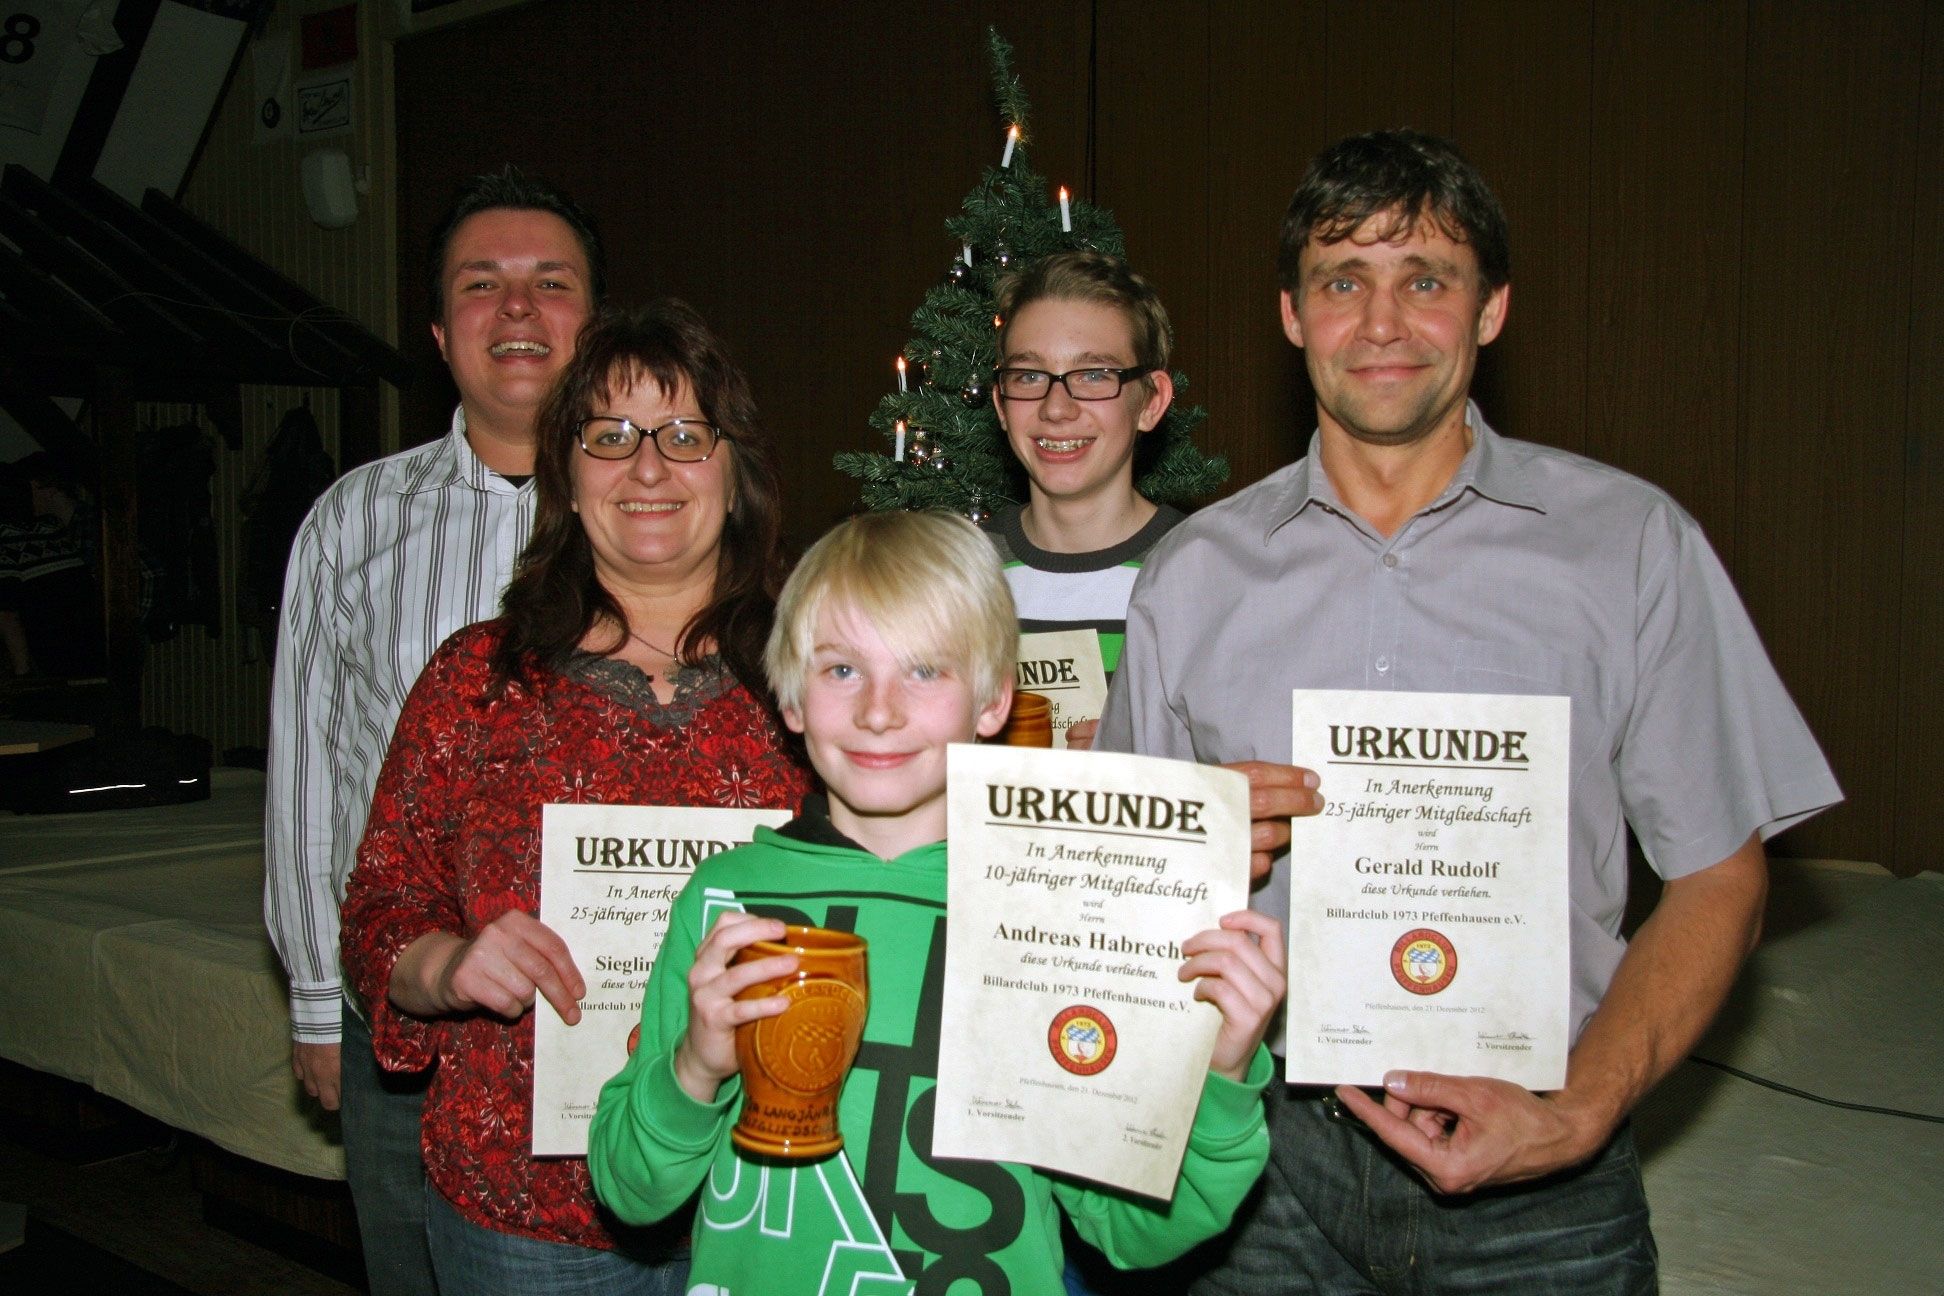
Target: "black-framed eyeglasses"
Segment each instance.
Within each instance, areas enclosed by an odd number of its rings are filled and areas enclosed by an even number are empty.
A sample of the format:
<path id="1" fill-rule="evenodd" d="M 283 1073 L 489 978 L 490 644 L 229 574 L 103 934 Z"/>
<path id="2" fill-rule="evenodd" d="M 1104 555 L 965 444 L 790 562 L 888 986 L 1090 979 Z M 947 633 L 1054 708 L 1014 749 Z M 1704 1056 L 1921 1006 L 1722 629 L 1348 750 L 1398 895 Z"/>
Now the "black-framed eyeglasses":
<path id="1" fill-rule="evenodd" d="M 1001 398 L 1010 400 L 1037 401 L 1046 399 L 1055 383 L 1060 384 L 1072 399 L 1080 401 L 1108 400 L 1117 397 L 1127 382 L 1153 372 L 1154 366 L 1135 366 L 1127 368 L 1093 367 L 1072 370 L 1058 374 L 1036 369 L 1007 367 L 995 370 L 994 381 Z"/>
<path id="2" fill-rule="evenodd" d="M 651 429 L 644 429 L 625 417 L 597 416 L 583 420 L 577 427 L 580 447 L 589 456 L 605 460 L 624 460 L 632 458 L 645 440 L 652 440 L 663 459 L 673 462 L 688 463 L 707 461 L 725 434 L 719 428 L 700 420 L 678 418 Z"/>

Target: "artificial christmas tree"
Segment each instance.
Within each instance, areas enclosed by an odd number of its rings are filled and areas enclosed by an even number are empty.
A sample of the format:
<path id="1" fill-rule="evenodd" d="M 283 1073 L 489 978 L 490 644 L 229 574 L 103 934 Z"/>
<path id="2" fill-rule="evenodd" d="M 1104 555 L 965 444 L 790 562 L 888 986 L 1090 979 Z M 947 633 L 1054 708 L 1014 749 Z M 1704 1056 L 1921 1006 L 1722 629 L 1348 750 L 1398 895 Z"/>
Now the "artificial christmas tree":
<path id="1" fill-rule="evenodd" d="M 1010 451 L 991 401 L 990 380 L 996 361 L 996 286 L 1007 272 L 1055 252 L 1084 247 L 1125 256 L 1124 240 L 1110 212 L 1060 192 L 1056 200 L 1030 164 L 1029 110 L 1005 41 L 989 29 L 988 46 L 997 105 L 1006 128 L 999 166 L 987 169 L 946 226 L 960 253 L 912 316 L 913 335 L 898 360 L 898 390 L 884 397 L 868 421 L 890 453 L 844 452 L 835 456 L 836 467 L 860 480 L 862 500 L 868 509 L 943 508 L 982 521 L 1000 504 L 1025 500 L 1025 475 Z M 1200 452 L 1191 436 L 1206 411 L 1181 403 L 1188 378 L 1175 370 L 1176 402 L 1148 437 L 1155 444 L 1136 461 L 1152 465 L 1134 483 L 1152 501 L 1182 505 L 1213 491 L 1227 477 L 1227 461 Z"/>

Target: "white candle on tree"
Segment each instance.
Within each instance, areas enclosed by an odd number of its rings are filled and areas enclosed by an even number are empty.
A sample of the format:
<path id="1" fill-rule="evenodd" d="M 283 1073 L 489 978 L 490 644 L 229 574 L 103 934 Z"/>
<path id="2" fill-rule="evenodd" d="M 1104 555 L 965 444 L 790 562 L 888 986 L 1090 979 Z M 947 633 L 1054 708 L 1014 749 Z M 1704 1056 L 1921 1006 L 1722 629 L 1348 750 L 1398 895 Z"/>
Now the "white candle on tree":
<path id="1" fill-rule="evenodd" d="M 894 460 L 902 462 L 905 456 L 906 426 L 906 421 L 901 419 L 896 421 L 895 428 L 895 439 Z"/>
<path id="2" fill-rule="evenodd" d="M 1071 232 L 1071 218 L 1069 200 L 1069 190 L 1063 185 L 1059 191 L 1059 199 L 1061 215 L 1061 223 L 1063 232 Z"/>
<path id="3" fill-rule="evenodd" d="M 1014 123 L 1008 130 L 1001 165 L 1002 169 L 1009 169 L 1015 146 L 1020 137 L 1019 127 Z"/>
<path id="4" fill-rule="evenodd" d="M 908 391 L 907 382 L 907 366 L 905 358 L 901 355 L 896 358 L 896 367 L 899 393 L 903 394 Z"/>

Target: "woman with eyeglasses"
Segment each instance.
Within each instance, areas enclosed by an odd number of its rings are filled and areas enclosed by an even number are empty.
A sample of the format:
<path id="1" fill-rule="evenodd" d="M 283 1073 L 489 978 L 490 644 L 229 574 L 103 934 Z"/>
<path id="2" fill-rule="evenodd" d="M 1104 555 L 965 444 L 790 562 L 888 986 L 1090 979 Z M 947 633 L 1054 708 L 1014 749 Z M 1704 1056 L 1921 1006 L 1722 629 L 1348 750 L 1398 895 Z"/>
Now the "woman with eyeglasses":
<path id="1" fill-rule="evenodd" d="M 681 1293 L 687 1286 L 683 1221 L 648 1236 L 628 1232 L 596 1207 L 584 1161 L 530 1155 L 534 1005 L 542 996 L 573 1023 L 587 982 L 563 940 L 538 921 L 540 807 L 550 802 L 797 808 L 809 781 L 784 740 L 760 666 L 780 570 L 778 474 L 745 380 L 701 319 L 687 305 L 668 300 L 591 320 L 537 425 L 535 528 L 496 620 L 465 628 L 440 647 L 408 698 L 381 775 L 342 915 L 345 969 L 370 1009 L 379 1060 L 399 1071 L 435 1066 L 423 1123 L 431 1249 L 442 1289 L 468 1293 Z"/>

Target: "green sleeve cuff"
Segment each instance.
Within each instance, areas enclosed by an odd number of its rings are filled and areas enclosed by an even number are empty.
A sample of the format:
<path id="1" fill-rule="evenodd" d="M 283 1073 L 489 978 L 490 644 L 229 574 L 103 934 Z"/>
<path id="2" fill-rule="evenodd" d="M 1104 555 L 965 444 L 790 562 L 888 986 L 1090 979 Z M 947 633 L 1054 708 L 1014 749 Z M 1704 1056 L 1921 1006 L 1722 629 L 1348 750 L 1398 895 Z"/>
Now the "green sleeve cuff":
<path id="1" fill-rule="evenodd" d="M 1211 1070 L 1207 1075 L 1190 1134 L 1190 1143 L 1199 1149 L 1226 1146 L 1246 1139 L 1263 1127 L 1265 1120 L 1261 1094 L 1274 1076 L 1274 1062 L 1266 1047 L 1259 1044 L 1252 1058 L 1245 1078 L 1238 1082 Z"/>
<path id="2" fill-rule="evenodd" d="M 724 1082 L 713 1103 L 700 1103 L 683 1088 L 673 1073 L 674 1052 L 648 1060 L 644 1082 L 636 1091 L 636 1104 L 668 1148 L 683 1152 L 704 1152 L 713 1150 L 742 1088 L 739 1074 Z"/>

